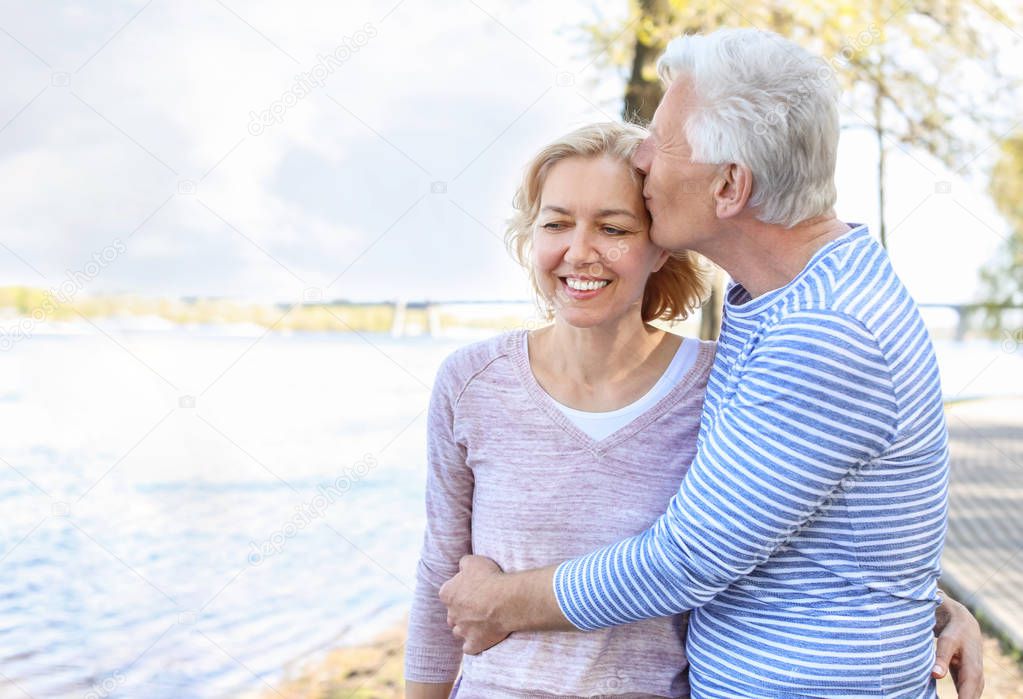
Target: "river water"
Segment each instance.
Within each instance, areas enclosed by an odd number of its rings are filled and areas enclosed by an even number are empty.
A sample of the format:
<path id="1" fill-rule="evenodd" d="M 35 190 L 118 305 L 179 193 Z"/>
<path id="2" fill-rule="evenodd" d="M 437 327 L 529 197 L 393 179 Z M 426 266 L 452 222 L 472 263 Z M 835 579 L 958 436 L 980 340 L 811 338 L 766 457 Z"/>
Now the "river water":
<path id="1" fill-rule="evenodd" d="M 401 617 L 408 606 L 423 521 L 425 410 L 436 365 L 458 342 L 347 335 L 266 335 L 254 330 L 235 336 L 203 331 L 131 332 L 85 327 L 78 333 L 32 336 L 0 356 L 0 697 L 131 696 L 154 698 L 217 697 L 274 680 L 286 662 L 338 641 L 354 641 Z"/>

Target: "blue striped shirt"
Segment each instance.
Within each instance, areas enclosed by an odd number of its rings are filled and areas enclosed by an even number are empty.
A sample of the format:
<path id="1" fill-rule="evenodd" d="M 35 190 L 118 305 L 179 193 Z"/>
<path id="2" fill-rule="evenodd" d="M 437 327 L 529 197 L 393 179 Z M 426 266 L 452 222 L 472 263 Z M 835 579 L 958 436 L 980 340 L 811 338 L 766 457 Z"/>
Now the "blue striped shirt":
<path id="1" fill-rule="evenodd" d="M 666 513 L 646 532 L 559 566 L 554 577 L 555 594 L 566 617 L 579 629 L 594 629 L 692 609 L 688 643 L 693 697 L 933 697 L 933 633 L 939 563 L 947 518 L 948 446 L 938 369 L 930 339 L 916 307 L 881 247 L 862 225 L 824 246 L 790 284 L 754 299 L 738 283 L 729 289 L 717 357 L 709 380 L 696 457 Z"/>

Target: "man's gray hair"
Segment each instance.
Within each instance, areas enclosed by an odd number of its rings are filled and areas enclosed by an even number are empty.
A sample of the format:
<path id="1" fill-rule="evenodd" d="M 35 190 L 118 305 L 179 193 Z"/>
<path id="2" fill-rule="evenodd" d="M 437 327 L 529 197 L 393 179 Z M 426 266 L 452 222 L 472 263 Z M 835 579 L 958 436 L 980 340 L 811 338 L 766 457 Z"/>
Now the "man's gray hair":
<path id="1" fill-rule="evenodd" d="M 695 161 L 715 164 L 736 163 L 749 167 L 754 177 L 750 203 L 761 221 L 790 227 L 807 219 L 826 214 L 833 208 L 836 198 L 834 179 L 839 128 L 838 89 L 832 69 L 822 59 L 774 33 L 751 29 L 725 29 L 706 35 L 684 35 L 671 41 L 656 66 L 665 85 L 683 77 L 692 80 L 696 105 L 683 128 Z"/>

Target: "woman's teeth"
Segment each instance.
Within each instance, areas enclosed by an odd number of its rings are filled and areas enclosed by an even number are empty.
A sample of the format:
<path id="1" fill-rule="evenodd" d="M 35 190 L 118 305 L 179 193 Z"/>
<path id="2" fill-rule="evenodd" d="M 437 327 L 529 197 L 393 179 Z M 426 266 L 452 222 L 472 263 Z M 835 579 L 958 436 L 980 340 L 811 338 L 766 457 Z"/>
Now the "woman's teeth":
<path id="1" fill-rule="evenodd" d="M 571 278 L 566 278 L 567 285 L 572 289 L 585 291 L 598 289 L 608 285 L 611 282 L 607 280 L 582 280 Z"/>

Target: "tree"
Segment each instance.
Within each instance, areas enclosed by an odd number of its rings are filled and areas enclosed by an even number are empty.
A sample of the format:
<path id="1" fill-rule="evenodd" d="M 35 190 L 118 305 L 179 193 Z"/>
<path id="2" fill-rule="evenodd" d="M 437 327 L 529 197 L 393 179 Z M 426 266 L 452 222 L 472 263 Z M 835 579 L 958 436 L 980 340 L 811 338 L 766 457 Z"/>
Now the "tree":
<path id="1" fill-rule="evenodd" d="M 981 271 L 981 278 L 987 299 L 985 324 L 988 330 L 998 333 L 1003 330 L 1003 314 L 1006 308 L 1023 308 L 1023 132 L 1018 132 L 1002 143 L 999 158 L 992 171 L 989 191 L 997 208 L 1011 226 L 1012 231 L 993 265 Z"/>
<path id="2" fill-rule="evenodd" d="M 637 17 L 633 21 L 639 26 L 633 33 L 633 45 L 631 67 L 623 105 L 623 120 L 648 125 L 663 95 L 663 87 L 656 75 L 655 64 L 665 45 L 664 37 L 658 29 L 670 25 L 671 11 L 670 0 L 639 0 Z M 724 273 L 715 265 L 707 263 L 710 294 L 701 307 L 700 326 L 700 337 L 706 339 L 716 339 L 720 333 L 724 286 Z"/>
<path id="3" fill-rule="evenodd" d="M 669 40 L 684 33 L 707 32 L 725 26 L 753 26 L 778 32 L 824 57 L 834 71 L 844 93 L 845 128 L 867 128 L 873 132 L 878 148 L 878 180 L 879 234 L 882 244 L 887 244 L 885 188 L 887 159 L 892 147 L 927 153 L 951 168 L 964 168 L 1012 116 L 991 106 L 1013 104 L 1005 98 L 1018 84 L 1001 73 L 1002 60 L 996 43 L 989 40 L 1000 23 L 1010 25 L 1019 6 L 985 0 L 871 0 L 867 2 L 808 0 L 768 1 L 735 9 L 731 4 L 699 0 L 630 0 L 630 15 L 623 26 L 587 25 L 598 60 L 613 68 L 629 65 L 623 117 L 648 122 L 662 94 L 654 64 Z M 705 306 L 705 316 L 716 314 Z"/>

